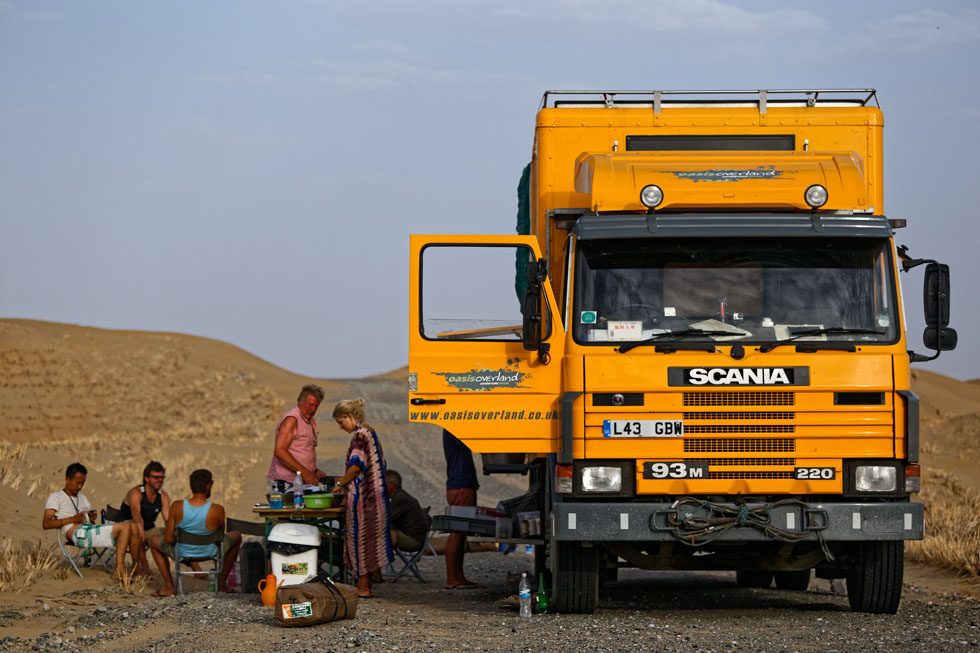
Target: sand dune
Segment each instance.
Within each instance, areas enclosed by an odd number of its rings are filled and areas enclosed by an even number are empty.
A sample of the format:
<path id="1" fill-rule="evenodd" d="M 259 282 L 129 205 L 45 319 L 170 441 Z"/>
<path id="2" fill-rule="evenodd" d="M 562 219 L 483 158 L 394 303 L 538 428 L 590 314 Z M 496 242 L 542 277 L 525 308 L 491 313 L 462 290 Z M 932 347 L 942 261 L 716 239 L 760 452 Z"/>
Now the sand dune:
<path id="1" fill-rule="evenodd" d="M 215 500 L 224 503 L 233 517 L 251 518 L 250 505 L 261 497 L 272 449 L 274 424 L 305 382 L 318 382 L 328 394 L 318 416 L 321 424 L 320 467 L 340 473 L 349 436 L 335 428 L 329 415 L 334 401 L 362 395 L 368 402 L 368 419 L 380 432 L 389 464 L 406 475 L 406 487 L 425 504 L 440 510 L 444 503 L 444 465 L 438 428 L 408 423 L 405 414 L 406 368 L 363 379 L 310 379 L 290 373 L 225 342 L 179 334 L 107 330 L 26 320 L 0 320 L 0 532 L 27 538 L 51 537 L 40 530 L 40 517 L 47 494 L 63 486 L 64 468 L 76 459 L 90 467 L 86 493 L 95 505 L 119 504 L 126 489 L 139 481 L 140 471 L 149 459 L 161 460 L 168 469 L 167 489 L 175 498 L 186 496 L 188 473 L 197 467 L 209 467 L 216 475 Z M 923 467 L 954 475 L 967 486 L 980 490 L 980 453 L 976 435 L 980 427 L 980 382 L 962 382 L 919 369 L 914 372 L 913 389 L 921 398 Z M 481 502 L 490 505 L 522 491 L 520 478 L 482 477 Z"/>
<path id="2" fill-rule="evenodd" d="M 95 506 L 119 505 L 126 490 L 139 481 L 142 468 L 151 459 L 160 460 L 167 468 L 166 490 L 177 499 L 189 493 L 187 479 L 191 470 L 205 466 L 215 474 L 214 500 L 224 504 L 230 515 L 250 520 L 252 503 L 261 499 L 273 445 L 275 423 L 306 382 L 318 382 L 327 394 L 319 415 L 321 468 L 341 474 L 349 435 L 337 429 L 329 415 L 335 401 L 360 396 L 367 400 L 368 419 L 380 433 L 390 466 L 404 473 L 406 486 L 423 503 L 439 511 L 444 504 L 444 466 L 439 429 L 408 423 L 405 413 L 406 368 L 365 379 L 334 380 L 302 378 L 224 342 L 179 334 L 105 330 L 72 325 L 9 319 L 0 322 L 0 533 L 26 538 L 53 537 L 40 529 L 40 519 L 47 494 L 63 487 L 65 466 L 78 459 L 90 469 L 84 492 Z M 517 479 L 485 478 L 480 499 L 491 504 L 521 492 Z"/>

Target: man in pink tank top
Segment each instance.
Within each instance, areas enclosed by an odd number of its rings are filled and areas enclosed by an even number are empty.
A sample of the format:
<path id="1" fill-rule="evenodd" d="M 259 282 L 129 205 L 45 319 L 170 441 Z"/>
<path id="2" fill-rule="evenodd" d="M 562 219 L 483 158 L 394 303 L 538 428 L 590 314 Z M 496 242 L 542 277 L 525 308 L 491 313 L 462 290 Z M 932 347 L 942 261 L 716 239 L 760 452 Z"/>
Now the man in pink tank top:
<path id="1" fill-rule="evenodd" d="M 269 479 L 293 482 L 296 472 L 300 472 L 303 482 L 309 485 L 318 484 L 324 473 L 317 468 L 316 463 L 317 427 L 314 416 L 324 396 L 322 389 L 310 383 L 302 388 L 297 400 L 297 405 L 285 414 L 277 424 L 274 453 L 268 475 Z"/>

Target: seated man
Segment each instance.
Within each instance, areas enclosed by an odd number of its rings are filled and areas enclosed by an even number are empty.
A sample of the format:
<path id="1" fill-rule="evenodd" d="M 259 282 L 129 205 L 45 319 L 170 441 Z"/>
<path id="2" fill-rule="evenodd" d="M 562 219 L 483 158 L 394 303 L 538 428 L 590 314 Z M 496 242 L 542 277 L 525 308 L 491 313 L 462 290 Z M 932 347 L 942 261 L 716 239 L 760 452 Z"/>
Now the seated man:
<path id="1" fill-rule="evenodd" d="M 139 540 L 135 532 L 135 525 L 130 520 L 100 525 L 96 523 L 97 513 L 81 490 L 87 479 L 87 469 L 79 462 L 68 465 L 64 489 L 50 495 L 46 501 L 42 524 L 43 529 L 61 528 L 66 541 L 80 547 L 115 547 L 116 577 L 121 577 L 125 572 L 125 554 L 128 547 L 135 567 L 138 559 Z"/>
<path id="2" fill-rule="evenodd" d="M 148 540 L 153 557 L 162 575 L 166 587 L 153 593 L 154 596 L 168 596 L 176 593 L 168 558 L 175 559 L 176 528 L 191 534 L 200 535 L 211 535 L 226 524 L 224 507 L 209 501 L 213 484 L 212 474 L 209 470 L 199 469 L 190 474 L 190 485 L 193 496 L 189 499 L 173 502 L 167 519 L 164 533 L 151 535 Z M 238 553 L 242 540 L 241 534 L 235 530 L 224 535 L 224 555 L 218 581 L 218 591 L 228 592 L 227 579 Z M 185 545 L 181 546 L 182 552 L 189 557 L 207 558 L 216 554 L 216 545 Z"/>
<path id="3" fill-rule="evenodd" d="M 161 489 L 166 477 L 164 467 L 158 461 L 150 461 L 143 470 L 143 483 L 130 489 L 122 503 L 120 514 L 120 521 L 133 519 L 141 546 L 139 548 L 139 559 L 136 566 L 137 572 L 149 574 L 149 567 L 145 552 L 148 536 L 163 532 L 161 527 L 155 527 L 156 516 L 161 515 L 165 524 L 170 510 L 170 497 Z M 140 516 L 134 520 L 134 515 Z"/>
<path id="4" fill-rule="evenodd" d="M 425 512 L 415 498 L 402 488 L 402 476 L 396 471 L 388 469 L 386 473 L 386 478 L 390 502 L 391 539 L 393 546 L 404 551 L 417 551 L 421 549 L 425 541 L 425 537 L 429 527 L 429 522 Z"/>

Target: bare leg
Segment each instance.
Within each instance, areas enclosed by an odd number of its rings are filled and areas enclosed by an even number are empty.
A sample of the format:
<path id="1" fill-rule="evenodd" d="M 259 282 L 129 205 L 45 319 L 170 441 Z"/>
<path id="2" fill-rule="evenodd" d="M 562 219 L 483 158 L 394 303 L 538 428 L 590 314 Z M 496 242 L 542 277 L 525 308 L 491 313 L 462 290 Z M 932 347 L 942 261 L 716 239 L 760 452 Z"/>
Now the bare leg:
<path id="1" fill-rule="evenodd" d="M 154 535 L 149 539 L 150 551 L 160 572 L 165 585 L 164 588 L 155 593 L 158 596 L 167 596 L 175 594 L 175 589 L 173 579 L 170 570 L 170 561 L 158 547 L 162 546 L 163 535 Z"/>
<path id="2" fill-rule="evenodd" d="M 127 548 L 133 551 L 131 545 L 132 521 L 114 523 L 112 530 L 112 534 L 115 541 L 116 547 L 115 555 L 116 559 L 116 568 L 115 575 L 120 578 L 125 574 L 125 556 Z M 137 557 L 134 555 L 132 560 L 136 561 Z"/>
<path id="3" fill-rule="evenodd" d="M 224 555 L 222 565 L 222 569 L 219 575 L 218 586 L 218 590 L 222 592 L 229 592 L 231 591 L 227 584 L 227 578 L 237 557 L 240 546 L 242 542 L 242 537 L 240 533 L 236 531 L 232 531 L 227 534 L 231 541 L 231 545 Z"/>
<path id="4" fill-rule="evenodd" d="M 138 528 L 134 522 L 130 522 L 130 528 L 129 547 L 131 559 L 133 563 L 133 569 L 134 573 L 139 573 L 139 561 L 140 557 L 144 557 L 144 545 L 139 536 L 139 532 Z"/>
<path id="5" fill-rule="evenodd" d="M 367 596 L 371 595 L 371 578 L 369 574 L 364 574 L 366 575 L 359 576 L 357 582 L 357 586 L 358 594 L 363 596 Z"/>
<path id="6" fill-rule="evenodd" d="M 138 548 L 139 552 L 138 555 L 138 561 L 136 562 L 135 573 L 140 574 L 149 574 L 149 569 L 148 560 L 146 556 L 146 545 L 144 541 Z"/>
<path id="7" fill-rule="evenodd" d="M 461 584 L 467 583 L 463 570 L 463 561 L 465 550 L 465 536 L 459 533 L 451 533 L 446 543 L 444 552 L 446 563 L 446 587 L 454 587 Z"/>

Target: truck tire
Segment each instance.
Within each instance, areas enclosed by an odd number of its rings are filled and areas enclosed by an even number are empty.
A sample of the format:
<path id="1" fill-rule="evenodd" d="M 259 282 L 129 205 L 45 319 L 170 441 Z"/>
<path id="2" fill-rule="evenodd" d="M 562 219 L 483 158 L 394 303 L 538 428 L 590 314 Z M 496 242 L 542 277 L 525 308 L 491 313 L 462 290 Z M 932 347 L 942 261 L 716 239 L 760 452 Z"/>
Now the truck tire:
<path id="1" fill-rule="evenodd" d="M 811 569 L 792 571 L 778 571 L 774 573 L 775 584 L 778 589 L 787 590 L 805 591 L 809 586 L 811 575 Z"/>
<path id="2" fill-rule="evenodd" d="M 598 596 L 598 556 L 595 548 L 586 548 L 579 542 L 556 542 L 552 576 L 553 580 L 551 605 L 555 612 L 567 614 L 579 613 L 590 614 L 594 612 Z"/>
<path id="3" fill-rule="evenodd" d="M 857 566 L 848 573 L 846 581 L 849 602 L 853 611 L 876 614 L 896 614 L 901 597 L 904 568 L 904 541 L 863 542 L 859 546 L 859 560 Z"/>
<path id="4" fill-rule="evenodd" d="M 736 570 L 736 581 L 739 586 L 745 588 L 769 588 L 773 580 L 773 572 L 760 570 Z"/>

